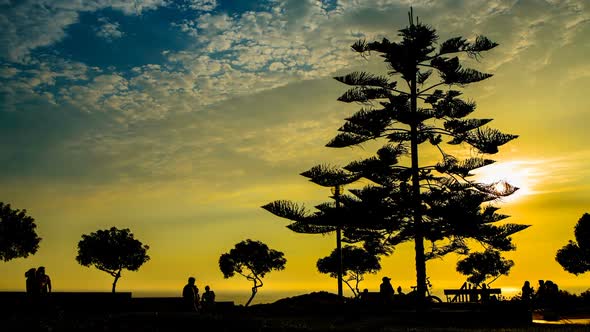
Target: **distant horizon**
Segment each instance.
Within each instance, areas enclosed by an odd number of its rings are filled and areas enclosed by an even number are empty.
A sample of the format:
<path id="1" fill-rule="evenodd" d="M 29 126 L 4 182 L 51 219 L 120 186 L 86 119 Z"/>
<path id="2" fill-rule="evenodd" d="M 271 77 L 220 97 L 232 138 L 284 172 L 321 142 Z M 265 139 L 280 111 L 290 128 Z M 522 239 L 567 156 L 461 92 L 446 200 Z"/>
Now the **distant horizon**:
<path id="1" fill-rule="evenodd" d="M 268 289 L 270 290 L 260 289 L 253 300 L 252 304 L 262 304 L 271 303 L 284 298 L 308 294 L 316 292 L 325 292 L 337 294 L 337 290 L 315 289 L 284 290 Z M 116 293 L 131 293 L 132 297 L 137 298 L 181 297 L 182 289 L 174 290 L 140 290 L 136 291 L 125 289 L 120 289 Z M 246 303 L 251 294 L 250 290 L 231 290 L 227 291 L 212 289 L 216 292 L 216 301 L 233 301 L 235 304 L 242 305 Z M 502 296 L 508 299 L 520 293 L 520 287 L 515 287 L 503 286 L 502 289 Z M 590 286 L 586 287 L 560 287 L 560 290 L 565 290 L 572 294 L 579 295 L 583 292 L 590 290 Z M 89 292 L 110 293 L 109 289 L 99 290 L 95 289 L 89 290 L 53 290 L 56 292 Z M 443 288 L 432 288 L 432 294 L 438 296 L 445 302 L 447 301 L 443 293 Z M 24 289 L 15 290 L 13 289 L 1 289 L 0 291 L 19 292 L 24 292 Z M 345 292 L 345 297 L 353 297 L 350 292 Z M 199 293 L 202 294 L 204 286 L 199 286 Z M 378 288 L 368 290 L 372 292 L 378 292 Z M 492 288 L 495 288 L 492 284 Z"/>

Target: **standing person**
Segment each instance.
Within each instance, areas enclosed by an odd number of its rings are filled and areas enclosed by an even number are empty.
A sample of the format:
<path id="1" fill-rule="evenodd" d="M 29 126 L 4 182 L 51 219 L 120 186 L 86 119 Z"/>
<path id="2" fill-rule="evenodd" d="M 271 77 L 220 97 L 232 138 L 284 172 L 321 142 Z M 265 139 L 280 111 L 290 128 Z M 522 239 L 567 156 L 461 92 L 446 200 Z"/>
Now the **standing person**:
<path id="1" fill-rule="evenodd" d="M 31 268 L 25 272 L 26 284 L 26 292 L 28 296 L 36 296 L 38 295 L 40 290 L 38 284 L 36 274 L 36 270 L 35 268 Z"/>
<path id="2" fill-rule="evenodd" d="M 488 302 L 490 299 L 490 293 L 488 285 L 486 283 L 482 283 L 481 288 L 482 289 L 481 296 L 481 302 Z"/>
<path id="3" fill-rule="evenodd" d="M 197 312 L 198 294 L 198 289 L 195 283 L 195 277 L 188 277 L 188 283 L 184 287 L 182 292 L 183 304 L 184 310 L 188 311 Z"/>
<path id="4" fill-rule="evenodd" d="M 215 295 L 214 291 L 211 290 L 209 285 L 205 286 L 205 291 L 202 295 L 201 305 L 203 310 L 209 312 L 213 311 L 215 304 Z"/>
<path id="5" fill-rule="evenodd" d="M 51 281 L 50 277 L 46 274 L 44 266 L 40 266 L 37 270 L 36 277 L 39 289 L 39 291 L 41 295 L 45 295 L 51 293 L 52 289 Z"/>
<path id="6" fill-rule="evenodd" d="M 522 300 L 528 305 L 530 305 L 533 297 L 534 291 L 534 289 L 530 286 L 530 282 L 528 280 L 524 282 L 524 283 L 521 290 L 522 292 Z"/>
<path id="7" fill-rule="evenodd" d="M 380 293 L 382 300 L 384 304 L 391 304 L 395 293 L 393 288 L 390 282 L 392 280 L 391 279 L 387 277 L 383 277 L 382 279 L 382 283 L 380 285 Z"/>
<path id="8" fill-rule="evenodd" d="M 539 280 L 538 283 L 539 284 L 535 295 L 536 305 L 538 308 L 542 308 L 545 306 L 546 302 L 546 290 L 545 281 L 543 280 Z"/>

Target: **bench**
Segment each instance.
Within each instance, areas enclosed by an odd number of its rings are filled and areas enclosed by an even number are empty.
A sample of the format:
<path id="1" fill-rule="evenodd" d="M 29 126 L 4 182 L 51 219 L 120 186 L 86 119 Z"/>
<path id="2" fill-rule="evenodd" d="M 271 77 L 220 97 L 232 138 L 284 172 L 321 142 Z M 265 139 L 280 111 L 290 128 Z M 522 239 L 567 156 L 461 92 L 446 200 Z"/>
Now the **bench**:
<path id="1" fill-rule="evenodd" d="M 492 295 L 501 295 L 501 288 L 461 288 L 459 289 L 445 289 L 444 294 L 446 297 L 447 302 L 484 302 L 490 300 Z"/>

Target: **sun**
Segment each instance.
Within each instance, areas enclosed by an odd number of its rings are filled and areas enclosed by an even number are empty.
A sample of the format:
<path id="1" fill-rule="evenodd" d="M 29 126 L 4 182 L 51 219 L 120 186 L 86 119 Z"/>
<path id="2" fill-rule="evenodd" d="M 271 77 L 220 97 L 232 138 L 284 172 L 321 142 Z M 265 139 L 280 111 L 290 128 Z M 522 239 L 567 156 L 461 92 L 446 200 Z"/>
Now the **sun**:
<path id="1" fill-rule="evenodd" d="M 476 181 L 487 184 L 492 184 L 497 192 L 506 192 L 512 186 L 519 188 L 512 194 L 501 199 L 509 202 L 520 200 L 535 193 L 535 188 L 540 181 L 540 166 L 539 162 L 533 161 L 527 161 L 522 160 L 516 161 L 499 162 L 474 171 Z"/>

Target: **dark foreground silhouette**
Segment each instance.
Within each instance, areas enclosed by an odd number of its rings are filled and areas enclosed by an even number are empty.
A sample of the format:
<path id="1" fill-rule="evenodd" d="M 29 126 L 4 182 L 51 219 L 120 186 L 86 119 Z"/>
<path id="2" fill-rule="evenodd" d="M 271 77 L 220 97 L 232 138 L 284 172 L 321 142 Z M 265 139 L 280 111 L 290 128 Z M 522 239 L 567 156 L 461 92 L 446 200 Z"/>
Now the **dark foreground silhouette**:
<path id="1" fill-rule="evenodd" d="M 503 301 L 488 304 L 474 303 L 446 303 L 434 304 L 423 312 L 416 312 L 411 305 L 399 303 L 384 307 L 382 303 L 367 303 L 355 300 L 340 301 L 335 293 L 319 292 L 283 299 L 270 304 L 259 304 L 248 307 L 236 306 L 231 302 L 216 302 L 214 311 L 197 313 L 186 311 L 181 298 L 133 298 L 130 293 L 54 293 L 40 301 L 31 302 L 25 293 L 6 293 L 0 293 L 1 320 L 0 331 L 179 331 L 188 329 L 198 331 L 393 331 L 444 329 L 448 330 L 465 329 L 514 328 L 518 330 L 533 328 L 531 313 L 522 301 Z"/>

